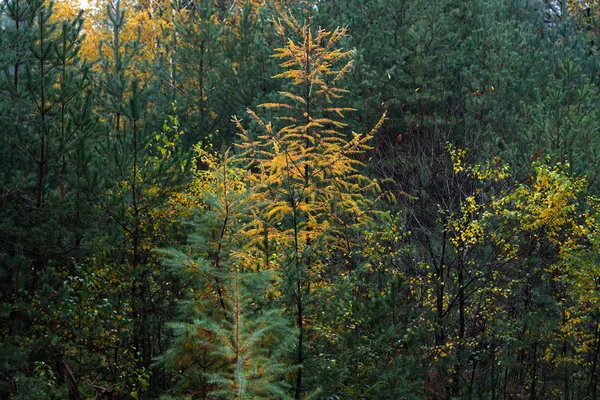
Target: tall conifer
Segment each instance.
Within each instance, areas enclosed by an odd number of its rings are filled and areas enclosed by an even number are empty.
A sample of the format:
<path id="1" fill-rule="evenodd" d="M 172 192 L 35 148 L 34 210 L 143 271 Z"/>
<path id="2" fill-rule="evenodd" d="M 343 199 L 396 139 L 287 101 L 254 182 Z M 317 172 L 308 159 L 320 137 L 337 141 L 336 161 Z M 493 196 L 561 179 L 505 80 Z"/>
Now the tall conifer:
<path id="1" fill-rule="evenodd" d="M 6 285 L 1 298 L 4 318 L 9 320 L 7 333 L 2 340 L 9 362 L 5 365 L 16 369 L 2 371 L 4 383 L 11 380 L 17 371 L 25 373 L 32 367 L 22 359 L 12 359 L 19 353 L 23 357 L 47 363 L 58 373 L 62 370 L 59 360 L 66 360 L 67 343 L 56 340 L 37 341 L 36 337 L 55 337 L 60 334 L 51 327 L 61 319 L 56 309 L 64 294 L 60 278 L 73 273 L 73 259 L 90 254 L 89 246 L 91 207 L 82 185 L 85 149 L 90 140 L 91 116 L 91 100 L 89 68 L 79 57 L 82 35 L 82 16 L 59 23 L 52 21 L 53 5 L 40 0 L 15 0 L 2 2 L 0 13 L 3 27 L 0 43 L 2 50 L 0 82 L 0 128 L 4 133 L 4 145 L 0 151 L 0 238 L 0 273 Z M 2 387 L 0 396 L 10 394 L 15 388 Z M 19 347 L 19 351 L 12 352 L 10 343 Z M 30 336 L 29 342 L 22 340 L 25 332 Z M 25 383 L 16 389 L 28 390 Z M 35 390 L 35 383 L 31 382 L 32 394 Z"/>
<path id="2" fill-rule="evenodd" d="M 276 23 L 276 27 L 285 44 L 274 53 L 285 70 L 274 77 L 288 80 L 290 89 L 279 92 L 282 101 L 262 104 L 266 108 L 276 110 L 277 116 L 274 124 L 264 122 L 252 111 L 248 111 L 258 129 L 257 133 L 244 129 L 240 121 L 235 119 L 241 132 L 243 156 L 249 170 L 249 181 L 252 188 L 250 208 L 254 218 L 246 228 L 246 232 L 261 249 L 269 248 L 272 253 L 277 255 L 277 267 L 282 277 L 281 291 L 284 295 L 286 305 L 293 314 L 299 332 L 296 345 L 296 363 L 299 368 L 296 374 L 295 398 L 299 399 L 307 389 L 303 380 L 303 370 L 315 360 L 315 355 L 307 356 L 308 349 L 314 349 L 314 338 L 317 319 L 312 303 L 313 291 L 328 284 L 325 261 L 337 250 L 349 262 L 357 229 L 371 221 L 374 202 L 378 192 L 378 183 L 361 173 L 361 159 L 369 148 L 369 142 L 384 120 L 383 115 L 372 131 L 364 135 L 352 132 L 351 137 L 342 131 L 347 125 L 340 119 L 353 109 L 336 104 L 346 90 L 340 87 L 342 79 L 352 66 L 352 61 L 347 61 L 353 52 L 339 49 L 339 42 L 346 33 L 345 29 L 337 29 L 331 32 L 321 29 L 314 31 L 312 26 L 300 23 L 291 16 Z"/>
<path id="3" fill-rule="evenodd" d="M 123 41 L 123 31 L 127 17 L 120 0 L 106 3 L 107 28 L 112 34 L 110 39 L 100 43 L 101 69 L 97 90 L 103 94 L 96 106 L 96 111 L 104 116 L 102 126 L 104 139 L 95 146 L 98 154 L 97 163 L 87 176 L 95 198 L 107 221 L 103 241 L 109 247 L 102 260 L 116 273 L 122 283 L 118 290 L 120 295 L 115 306 L 119 313 L 124 312 L 131 317 L 132 327 L 122 331 L 111 357 L 113 362 L 133 377 L 129 381 L 131 391 L 141 396 L 151 377 L 150 370 L 152 359 L 164 344 L 165 326 L 161 323 L 171 311 L 172 298 L 163 298 L 167 292 L 166 286 L 160 283 L 164 277 L 157 259 L 151 251 L 160 244 L 170 243 L 171 239 L 165 233 L 172 222 L 166 212 L 170 195 L 180 189 L 189 165 L 185 149 L 180 145 L 183 133 L 180 129 L 176 105 L 172 106 L 171 114 L 161 126 L 156 126 L 156 107 L 162 107 L 151 94 L 156 87 L 152 80 L 141 80 L 138 72 L 137 56 L 142 47 L 138 40 Z"/>

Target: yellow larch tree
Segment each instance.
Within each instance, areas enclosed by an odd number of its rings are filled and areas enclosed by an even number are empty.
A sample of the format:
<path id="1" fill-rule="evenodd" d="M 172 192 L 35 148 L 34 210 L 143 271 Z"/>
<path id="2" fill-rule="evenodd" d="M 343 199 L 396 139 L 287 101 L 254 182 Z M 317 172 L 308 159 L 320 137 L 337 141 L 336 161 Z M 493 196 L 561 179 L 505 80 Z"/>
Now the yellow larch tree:
<path id="1" fill-rule="evenodd" d="M 310 310 L 311 292 L 329 287 L 324 272 L 332 255 L 337 254 L 349 261 L 357 229 L 373 221 L 373 207 L 380 191 L 377 181 L 362 174 L 364 154 L 370 149 L 369 141 L 385 120 L 384 114 L 371 132 L 364 134 L 352 133 L 350 137 L 343 131 L 346 125 L 341 118 L 353 109 L 333 104 L 347 91 L 339 86 L 344 75 L 351 68 L 353 52 L 339 49 L 339 43 L 347 31 L 340 28 L 330 31 L 319 29 L 314 33 L 308 24 L 303 25 L 290 16 L 276 23 L 277 30 L 284 41 L 284 46 L 275 50 L 274 56 L 282 61 L 283 72 L 274 77 L 288 80 L 290 89 L 280 92 L 281 101 L 261 105 L 277 115 L 274 124 L 264 122 L 255 112 L 247 110 L 258 132 L 244 128 L 240 119 L 233 118 L 240 130 L 242 157 L 248 170 L 247 182 L 250 188 L 247 210 L 252 215 L 245 232 L 257 250 L 264 252 L 266 260 L 274 260 L 263 267 L 278 269 L 283 283 L 280 289 L 288 307 L 293 311 L 299 334 L 296 346 L 296 363 L 298 367 L 295 385 L 295 397 L 300 398 L 303 392 L 302 365 L 305 361 L 306 344 L 316 332 L 315 326 L 320 324 Z M 298 43 L 291 37 L 301 38 Z"/>

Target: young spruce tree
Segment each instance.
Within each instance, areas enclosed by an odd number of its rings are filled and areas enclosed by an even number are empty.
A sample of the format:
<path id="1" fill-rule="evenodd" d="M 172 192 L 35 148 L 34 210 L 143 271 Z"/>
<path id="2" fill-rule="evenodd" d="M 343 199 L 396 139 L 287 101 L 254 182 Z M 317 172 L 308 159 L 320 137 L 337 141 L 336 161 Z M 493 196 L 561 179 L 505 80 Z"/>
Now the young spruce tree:
<path id="1" fill-rule="evenodd" d="M 204 398 L 233 399 L 271 398 L 282 399 L 288 398 L 284 374 L 290 370 L 283 357 L 288 350 L 293 331 L 279 310 L 269 305 L 265 294 L 270 292 L 268 285 L 274 278 L 270 271 L 259 271 L 257 263 L 247 251 L 247 237 L 238 233 L 246 217 L 243 212 L 247 198 L 243 170 L 234 166 L 227 153 L 220 158 L 197 146 L 198 160 L 209 169 L 197 172 L 191 190 L 197 197 L 199 214 L 194 224 L 195 229 L 187 244 L 178 250 L 164 251 L 166 262 L 185 285 L 186 295 L 180 302 L 180 321 L 171 325 L 175 331 L 175 339 L 172 348 L 163 356 L 163 362 L 178 376 L 175 392 L 184 395 L 194 394 Z"/>

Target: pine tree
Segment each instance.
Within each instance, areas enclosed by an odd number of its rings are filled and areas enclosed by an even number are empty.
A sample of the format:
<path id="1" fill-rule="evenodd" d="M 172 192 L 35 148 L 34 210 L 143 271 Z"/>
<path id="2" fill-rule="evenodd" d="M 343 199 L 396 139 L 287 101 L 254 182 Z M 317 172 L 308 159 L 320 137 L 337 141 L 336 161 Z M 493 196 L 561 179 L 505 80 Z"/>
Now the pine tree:
<path id="1" fill-rule="evenodd" d="M 119 340 L 113 344 L 113 351 L 104 355 L 128 377 L 128 390 L 140 396 L 151 382 L 150 366 L 153 358 L 165 344 L 166 328 L 162 322 L 168 318 L 173 299 L 168 296 L 168 288 L 162 282 L 165 276 L 156 257 L 151 253 L 154 248 L 177 241 L 182 235 L 175 234 L 174 222 L 167 211 L 171 195 L 181 189 L 189 166 L 187 153 L 181 144 L 183 133 L 180 129 L 176 104 L 161 127 L 155 119 L 163 113 L 156 110 L 163 106 L 152 93 L 157 88 L 151 80 L 142 79 L 139 72 L 143 69 L 137 62 L 141 48 L 140 40 L 128 41 L 123 38 L 126 16 L 119 0 L 106 4 L 107 25 L 112 34 L 112 39 L 101 42 L 101 70 L 97 90 L 101 93 L 96 104 L 96 112 L 103 116 L 102 130 L 103 138 L 96 146 L 97 156 L 96 163 L 87 176 L 90 189 L 105 217 L 105 235 L 100 242 L 108 249 L 101 256 L 103 261 L 118 273 L 120 297 L 115 306 L 117 313 L 126 313 L 131 319 L 131 326 L 121 332 Z M 112 380 L 123 379 L 115 372 Z"/>
<path id="2" fill-rule="evenodd" d="M 227 80 L 219 74 L 226 72 L 220 71 L 218 67 L 227 63 L 222 54 L 222 41 L 226 28 L 224 23 L 219 20 L 220 10 L 213 1 L 202 0 L 179 5 L 173 2 L 174 10 L 178 17 L 174 21 L 173 36 L 174 50 L 170 74 L 173 88 L 181 106 L 187 112 L 182 117 L 182 123 L 187 132 L 191 133 L 189 145 L 215 137 L 222 123 L 224 114 L 220 111 L 229 109 L 228 100 L 221 98 L 222 88 L 228 86 Z"/>
<path id="3" fill-rule="evenodd" d="M 26 373 L 18 390 L 25 390 L 32 366 L 21 359 L 12 357 L 19 353 L 9 349 L 14 345 L 20 347 L 20 356 L 46 363 L 60 377 L 62 369 L 60 362 L 68 358 L 68 344 L 57 339 L 61 334 L 53 328 L 60 319 L 57 309 L 65 295 L 60 278 L 73 274 L 74 260 L 90 254 L 88 246 L 93 224 L 93 210 L 82 186 L 83 170 L 87 161 L 84 154 L 91 138 L 92 118 L 89 67 L 79 57 L 82 35 L 82 15 L 56 23 L 53 18 L 53 4 L 42 1 L 15 0 L 2 2 L 0 10 L 3 27 L 0 43 L 2 50 L 0 85 L 1 128 L 6 134 L 0 156 L 1 218 L 0 229 L 2 238 L 0 246 L 2 280 L 8 283 L 2 295 L 4 315 L 9 321 L 3 341 L 8 356 L 2 382 L 10 382 L 16 371 Z M 5 395 L 16 389 L 3 387 L 0 392 Z M 22 337 L 27 331 L 30 339 Z M 35 390 L 36 384 L 32 382 L 31 389 Z"/>
<path id="4" fill-rule="evenodd" d="M 244 111 L 247 106 L 259 104 L 273 88 L 270 79 L 274 65 L 271 59 L 268 42 L 273 34 L 272 24 L 267 23 L 268 8 L 249 1 L 241 2 L 238 7 L 228 6 L 224 11 L 214 1 L 202 0 L 178 5 L 173 3 L 175 16 L 171 33 L 173 48 L 169 71 L 172 93 L 186 113 L 181 117 L 182 127 L 191 134 L 188 138 L 190 145 L 200 140 L 210 142 L 218 147 L 223 144 L 228 146 L 235 139 L 229 127 L 231 115 L 238 114 Z"/>

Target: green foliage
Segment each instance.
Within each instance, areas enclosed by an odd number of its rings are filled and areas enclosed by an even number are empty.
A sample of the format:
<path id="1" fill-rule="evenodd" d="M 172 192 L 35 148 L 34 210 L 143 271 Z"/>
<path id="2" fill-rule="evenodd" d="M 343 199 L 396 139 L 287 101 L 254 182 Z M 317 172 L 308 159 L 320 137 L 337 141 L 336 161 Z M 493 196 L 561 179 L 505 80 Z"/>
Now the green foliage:
<path id="1" fill-rule="evenodd" d="M 417 0 L 311 1 L 285 0 L 93 1 L 84 13 L 71 12 L 68 0 L 55 8 L 46 0 L 0 0 L 0 264 L 0 398 L 204 398 L 327 398 L 482 398 L 597 398 L 600 385 L 599 229 L 598 170 L 598 7 L 581 1 Z M 229 120 L 248 108 L 248 120 Z M 99 54 L 98 60 L 82 61 L 83 55 Z"/>
<path id="2" fill-rule="evenodd" d="M 187 245 L 178 250 L 163 251 L 167 262 L 186 284 L 187 294 L 180 302 L 181 322 L 171 324 L 176 336 L 173 346 L 164 356 L 165 364 L 177 374 L 177 393 L 201 393 L 206 396 L 228 399 L 261 398 L 287 398 L 284 376 L 290 368 L 284 361 L 293 333 L 278 309 L 269 304 L 267 297 L 275 278 L 270 271 L 258 271 L 248 259 L 250 255 L 244 248 L 246 236 L 239 234 L 239 227 L 247 217 L 242 212 L 246 195 L 240 170 L 233 166 L 226 152 L 220 159 L 197 146 L 198 158 L 209 167 L 207 171 L 198 171 L 193 185 L 199 193 L 200 213 L 195 224 L 196 228 Z"/>
<path id="3" fill-rule="evenodd" d="M 242 114 L 247 107 L 259 104 L 275 89 L 271 79 L 275 65 L 270 56 L 274 33 L 273 25 L 269 22 L 273 9 L 268 3 L 260 6 L 259 2 L 242 1 L 225 8 L 217 7 L 213 0 L 201 0 L 185 4 L 173 2 L 174 28 L 169 34 L 172 41 L 173 53 L 169 61 L 168 79 L 171 83 L 169 90 L 173 92 L 173 96 L 187 112 L 181 116 L 182 128 L 189 133 L 187 144 L 192 145 L 200 141 L 209 141 L 217 147 L 230 145 L 234 139 L 230 122 L 231 116 Z"/>
<path id="4" fill-rule="evenodd" d="M 125 313 L 130 319 L 125 336 L 120 336 L 119 350 L 113 358 L 115 367 L 111 374 L 112 383 L 120 382 L 119 391 L 141 398 L 151 382 L 150 371 L 152 360 L 166 344 L 168 336 L 165 324 L 175 304 L 171 289 L 166 283 L 166 273 L 152 252 L 155 248 L 182 240 L 186 232 L 178 234 L 177 213 L 168 201 L 181 190 L 189 166 L 188 152 L 181 144 L 183 137 L 175 103 L 162 125 L 155 124 L 156 108 L 161 106 L 153 101 L 152 90 L 157 90 L 152 80 L 141 80 L 136 73 L 137 56 L 141 48 L 138 40 L 123 41 L 123 31 L 126 16 L 119 0 L 106 5 L 107 18 L 106 23 L 112 34 L 112 39 L 99 43 L 102 69 L 97 88 L 103 95 L 102 101 L 97 103 L 97 112 L 107 116 L 101 122 L 103 139 L 97 143 L 95 161 L 87 176 L 95 199 L 105 219 L 103 243 L 109 249 L 100 260 L 119 272 L 115 278 L 119 284 L 119 300 L 114 306 L 118 314 Z M 160 376 L 163 372 L 155 369 L 154 374 Z M 122 370 L 124 374 L 117 374 L 115 370 Z"/>
<path id="5" fill-rule="evenodd" d="M 57 310 L 60 305 L 59 295 L 63 294 L 60 277 L 69 273 L 74 267 L 72 258 L 88 256 L 89 225 L 94 225 L 92 206 L 82 193 L 84 152 L 92 136 L 92 128 L 90 78 L 88 66 L 78 56 L 81 45 L 82 15 L 58 24 L 52 20 L 52 4 L 41 1 L 23 1 L 3 1 L 0 10 L 3 27 L 0 43 L 2 49 L 0 83 L 0 127 L 5 134 L 0 152 L 0 185 L 2 193 L 0 200 L 0 274 L 2 281 L 2 345 L 4 362 L 1 371 L 0 396 L 30 396 L 44 398 L 46 389 L 51 397 L 64 395 L 64 388 L 60 388 L 63 361 L 70 361 L 59 333 L 53 329 L 60 321 Z"/>

